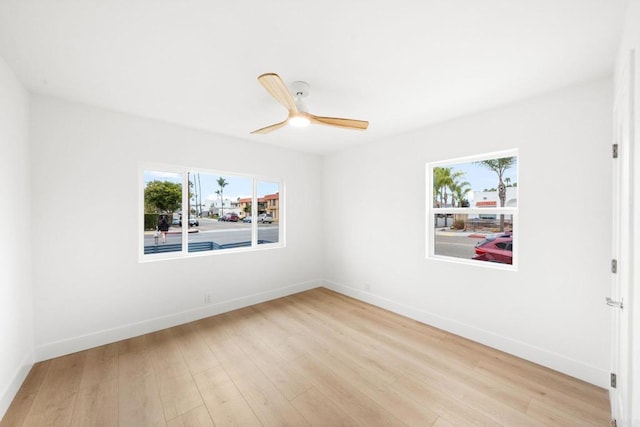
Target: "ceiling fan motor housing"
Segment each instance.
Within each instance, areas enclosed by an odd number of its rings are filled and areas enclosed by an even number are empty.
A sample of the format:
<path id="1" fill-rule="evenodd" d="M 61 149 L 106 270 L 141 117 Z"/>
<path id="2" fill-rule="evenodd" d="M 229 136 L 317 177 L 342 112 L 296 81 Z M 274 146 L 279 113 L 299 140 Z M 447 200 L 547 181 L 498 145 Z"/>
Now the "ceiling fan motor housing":
<path id="1" fill-rule="evenodd" d="M 309 84 L 303 81 L 296 81 L 291 84 L 291 90 L 293 98 L 297 108 L 300 112 L 308 113 L 308 108 L 306 103 L 303 98 L 306 98 L 309 94 Z"/>
<path id="2" fill-rule="evenodd" d="M 308 96 L 310 87 L 309 84 L 303 81 L 296 81 L 292 83 L 291 84 L 291 89 L 292 95 L 296 98 L 303 98 Z"/>

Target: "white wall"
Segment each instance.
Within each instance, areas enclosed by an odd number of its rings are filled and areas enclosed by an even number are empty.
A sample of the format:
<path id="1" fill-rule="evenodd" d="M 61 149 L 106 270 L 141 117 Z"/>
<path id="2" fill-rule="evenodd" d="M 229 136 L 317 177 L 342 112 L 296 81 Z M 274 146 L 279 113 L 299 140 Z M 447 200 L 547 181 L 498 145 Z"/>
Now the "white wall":
<path id="1" fill-rule="evenodd" d="M 611 217 L 611 185 L 612 85 L 608 78 L 521 102 L 504 108 L 449 122 L 329 156 L 325 160 L 326 277 L 328 286 L 337 290 L 556 369 L 601 386 L 608 385 L 610 321 L 609 311 L 603 302 L 610 286 Z M 513 272 L 425 259 L 425 163 L 512 148 L 519 148 L 519 271 Z M 388 200 L 404 200 L 391 215 L 384 210 Z M 338 216 L 331 207 L 342 207 Z"/>
<path id="2" fill-rule="evenodd" d="M 35 329 L 36 358 L 43 359 L 165 327 L 316 286 L 322 277 L 322 236 L 316 224 L 322 223 L 321 158 L 207 133 L 40 96 L 33 96 L 31 102 L 31 127 L 33 186 Z M 140 162 L 155 162 L 281 177 L 286 189 L 287 247 L 280 249 L 144 263 L 138 262 L 138 191 L 138 170 Z M 213 305 L 204 305 L 204 293 L 212 294 Z"/>
<path id="3" fill-rule="evenodd" d="M 0 214 L 2 218 L 0 245 L 0 419 L 6 410 L 33 363 L 33 317 L 30 239 L 31 234 L 30 221 L 29 149 L 28 136 L 28 94 L 9 68 L 4 60 L 0 57 Z"/>

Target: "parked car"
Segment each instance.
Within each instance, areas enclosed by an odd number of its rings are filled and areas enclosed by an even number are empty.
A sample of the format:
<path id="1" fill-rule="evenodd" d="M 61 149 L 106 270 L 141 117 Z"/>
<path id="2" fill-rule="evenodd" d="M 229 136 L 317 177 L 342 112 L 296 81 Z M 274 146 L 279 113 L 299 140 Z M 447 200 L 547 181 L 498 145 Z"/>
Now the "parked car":
<path id="1" fill-rule="evenodd" d="M 238 215 L 235 213 L 229 213 L 225 214 L 221 217 L 218 218 L 218 221 L 223 221 L 236 222 L 240 219 Z"/>
<path id="2" fill-rule="evenodd" d="M 197 218 L 193 216 L 190 216 L 189 219 L 189 227 L 198 226 L 199 226 L 199 222 Z M 182 221 L 181 218 L 179 221 L 179 225 L 182 226 Z"/>
<path id="3" fill-rule="evenodd" d="M 251 216 L 247 216 L 242 219 L 243 224 L 244 223 L 250 223 L 252 222 L 252 218 Z"/>
<path id="4" fill-rule="evenodd" d="M 178 217 L 173 217 L 172 220 L 171 225 L 181 225 L 181 219 Z"/>
<path id="5" fill-rule="evenodd" d="M 488 236 L 474 247 L 476 255 L 472 259 L 477 260 L 495 262 L 499 263 L 512 264 L 512 259 L 513 237 L 511 233 L 506 233 Z"/>
<path id="6" fill-rule="evenodd" d="M 273 216 L 270 214 L 263 213 L 258 216 L 258 222 L 263 223 L 272 223 L 273 221 Z"/>

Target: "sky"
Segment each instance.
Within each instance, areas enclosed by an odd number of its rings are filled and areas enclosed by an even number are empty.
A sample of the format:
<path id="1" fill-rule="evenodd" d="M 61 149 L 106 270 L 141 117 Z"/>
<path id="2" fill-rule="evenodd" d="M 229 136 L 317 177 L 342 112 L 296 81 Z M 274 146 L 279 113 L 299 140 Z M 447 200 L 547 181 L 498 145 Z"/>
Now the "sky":
<path id="1" fill-rule="evenodd" d="M 223 190 L 224 200 L 228 199 L 234 201 L 238 198 L 246 198 L 252 196 L 252 177 L 232 175 L 219 175 L 207 173 L 199 173 L 199 187 L 201 191 L 202 202 L 207 209 L 213 201 L 219 201 L 220 197 L 215 192 L 220 189 L 217 182 L 218 178 L 222 176 L 228 184 Z M 144 186 L 155 180 L 177 183 L 182 183 L 182 174 L 144 170 Z M 279 192 L 279 184 L 275 182 L 258 181 L 258 197 Z M 194 193 L 196 189 L 195 187 L 198 183 L 198 174 L 190 173 L 190 181 L 194 182 L 194 186 L 191 191 Z"/>

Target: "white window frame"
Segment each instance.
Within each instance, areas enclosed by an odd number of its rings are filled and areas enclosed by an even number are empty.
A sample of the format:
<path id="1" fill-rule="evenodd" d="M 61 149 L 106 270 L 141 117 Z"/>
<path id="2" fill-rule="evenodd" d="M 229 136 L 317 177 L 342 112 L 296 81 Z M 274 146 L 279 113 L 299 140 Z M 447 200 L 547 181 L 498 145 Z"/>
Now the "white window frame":
<path id="1" fill-rule="evenodd" d="M 285 232 L 286 215 L 285 186 L 283 179 L 237 172 L 224 171 L 199 167 L 189 167 L 156 163 L 141 163 L 139 167 L 138 192 L 139 208 L 138 206 L 139 218 L 138 233 L 139 247 L 138 251 L 139 257 L 139 262 L 145 262 L 170 259 L 191 258 L 205 256 L 212 256 L 233 253 L 250 252 L 282 248 L 286 247 Z M 252 179 L 252 218 L 257 219 L 258 203 L 258 196 L 257 191 L 259 182 L 277 183 L 279 193 L 278 242 L 258 244 L 258 221 L 252 220 L 251 224 L 251 246 L 206 251 L 188 252 L 188 227 L 182 227 L 181 239 L 182 247 L 181 251 L 153 254 L 145 254 L 144 223 L 144 171 L 154 171 L 181 174 L 182 178 L 182 207 L 187 206 L 189 194 L 188 189 L 188 173 L 195 172 L 220 176 L 230 176 Z M 187 223 L 189 218 L 189 213 L 187 213 Z"/>
<path id="2" fill-rule="evenodd" d="M 519 234 L 518 230 L 519 224 L 519 212 L 521 184 L 519 179 L 520 169 L 520 158 L 517 148 L 503 151 L 494 152 L 427 163 L 426 168 L 426 219 L 425 223 L 426 231 L 426 259 L 476 266 L 483 268 L 517 271 L 519 260 Z M 437 208 L 433 206 L 434 195 L 433 184 L 433 169 L 437 167 L 446 167 L 479 161 L 505 157 L 517 157 L 516 179 L 517 185 L 517 207 L 476 208 L 472 207 L 466 208 Z M 435 254 L 435 239 L 434 216 L 438 214 L 470 214 L 511 215 L 513 236 L 513 260 L 511 265 L 467 259 Z"/>

